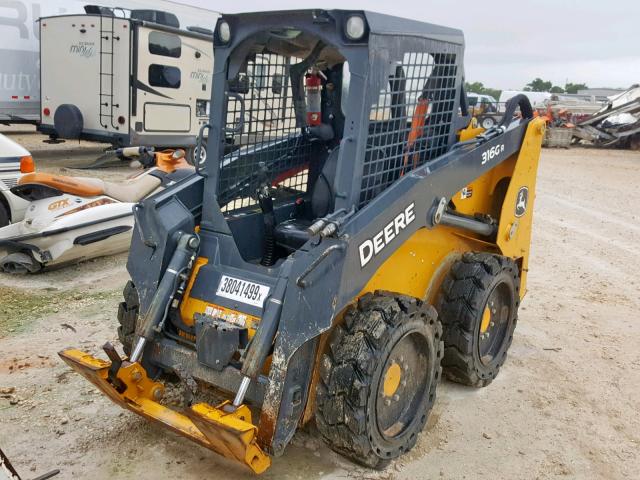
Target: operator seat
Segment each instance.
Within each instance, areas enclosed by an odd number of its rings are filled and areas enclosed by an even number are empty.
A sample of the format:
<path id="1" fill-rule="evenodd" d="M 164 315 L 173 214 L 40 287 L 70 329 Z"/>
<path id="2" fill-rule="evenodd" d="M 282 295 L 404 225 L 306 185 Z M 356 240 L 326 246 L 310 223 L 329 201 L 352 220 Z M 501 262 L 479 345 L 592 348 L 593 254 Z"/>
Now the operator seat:
<path id="1" fill-rule="evenodd" d="M 317 219 L 325 216 L 334 210 L 335 200 L 335 194 L 333 186 L 336 174 L 337 164 L 339 153 L 339 147 L 334 148 L 326 159 L 321 171 L 313 187 L 311 198 L 311 212 L 312 220 L 301 218 L 296 218 L 284 221 L 278 224 L 275 229 L 275 239 L 277 244 L 290 252 L 299 248 L 311 238 L 311 234 L 308 231 L 308 227 Z"/>

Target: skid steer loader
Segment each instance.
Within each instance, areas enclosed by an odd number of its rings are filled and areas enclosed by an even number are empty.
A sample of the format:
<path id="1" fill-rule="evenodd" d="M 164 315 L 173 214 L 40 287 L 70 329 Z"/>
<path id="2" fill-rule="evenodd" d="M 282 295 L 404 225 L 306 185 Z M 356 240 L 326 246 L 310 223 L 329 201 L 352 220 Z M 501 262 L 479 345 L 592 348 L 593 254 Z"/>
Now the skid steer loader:
<path id="1" fill-rule="evenodd" d="M 428 419 L 441 375 L 476 388 L 490 384 L 503 364 L 516 326 L 518 305 L 525 292 L 535 186 L 544 122 L 535 118 L 526 96 L 512 99 L 500 124 L 488 130 L 471 128 L 463 85 L 463 34 L 458 30 L 364 11 L 310 10 L 226 15 L 219 18 L 214 35 L 215 64 L 206 162 L 197 165 L 196 173 L 135 206 L 136 225 L 127 266 L 131 277 L 117 315 L 125 359 L 109 344 L 104 346 L 108 361 L 71 348 L 60 353 L 62 359 L 117 403 L 259 473 L 269 468 L 272 457 L 281 455 L 297 429 L 313 421 L 330 448 L 368 467 L 380 468 L 412 448 Z M 172 388 L 184 388 L 184 408 L 171 407 L 163 398 L 170 378 Z M 219 403 L 195 400 L 210 389 L 223 396 Z"/>

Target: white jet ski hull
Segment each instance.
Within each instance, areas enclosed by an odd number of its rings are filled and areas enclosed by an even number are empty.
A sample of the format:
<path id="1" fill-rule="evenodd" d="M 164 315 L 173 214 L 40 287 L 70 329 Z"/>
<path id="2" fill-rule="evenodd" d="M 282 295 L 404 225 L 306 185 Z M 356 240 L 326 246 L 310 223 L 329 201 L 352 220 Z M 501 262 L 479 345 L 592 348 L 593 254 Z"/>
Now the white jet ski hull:
<path id="1" fill-rule="evenodd" d="M 26 273 L 56 266 L 123 252 L 129 249 L 134 221 L 132 210 L 134 204 L 117 202 L 107 197 L 96 197 L 85 200 L 70 194 L 33 202 L 23 221 L 0 229 L 0 271 L 7 273 Z M 101 201 L 112 202 L 79 210 L 78 207 Z"/>

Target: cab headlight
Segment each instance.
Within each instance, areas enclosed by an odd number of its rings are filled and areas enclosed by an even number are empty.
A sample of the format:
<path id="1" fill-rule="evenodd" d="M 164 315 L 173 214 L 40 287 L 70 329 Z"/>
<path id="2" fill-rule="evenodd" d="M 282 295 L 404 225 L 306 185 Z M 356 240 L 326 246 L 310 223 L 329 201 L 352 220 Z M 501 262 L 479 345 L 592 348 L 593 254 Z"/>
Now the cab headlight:
<path id="1" fill-rule="evenodd" d="M 230 25 L 224 20 L 219 23 L 218 28 L 218 36 L 221 42 L 226 43 L 230 42 L 231 36 L 231 32 Z"/>
<path id="2" fill-rule="evenodd" d="M 352 40 L 359 40 L 364 36 L 366 28 L 365 22 L 363 17 L 359 15 L 353 15 L 347 19 L 345 30 L 345 33 L 348 38 Z"/>

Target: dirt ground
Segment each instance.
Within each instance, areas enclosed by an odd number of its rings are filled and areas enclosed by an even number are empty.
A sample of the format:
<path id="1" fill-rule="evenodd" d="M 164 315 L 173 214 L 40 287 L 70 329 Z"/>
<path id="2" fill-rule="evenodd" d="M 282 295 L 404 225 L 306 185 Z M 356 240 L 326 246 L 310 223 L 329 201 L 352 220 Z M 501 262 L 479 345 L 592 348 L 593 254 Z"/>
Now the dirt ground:
<path id="1" fill-rule="evenodd" d="M 640 220 L 637 211 L 637 187 L 640 182 L 640 153 L 577 149 L 544 151 L 540 167 L 528 290 L 509 358 L 498 379 L 486 389 L 475 390 L 447 382 L 440 383 L 435 409 L 415 449 L 381 473 L 362 469 L 329 450 L 313 432 L 299 432 L 283 457 L 275 459 L 264 479 L 368 478 L 373 479 L 547 479 L 551 478 L 604 479 L 638 478 L 640 474 L 640 322 L 640 285 L 637 273 L 640 255 Z M 211 452 L 118 408 L 62 363 L 55 352 L 72 345 L 97 353 L 106 340 L 116 341 L 116 308 L 127 277 L 124 254 L 34 276 L 17 278 L 0 275 L 0 445 L 24 476 L 31 478 L 57 467 L 63 479 L 250 478 L 246 471 Z M 33 135 L 31 148 L 41 171 L 59 171 L 63 166 L 95 158 L 97 150 L 90 147 L 73 156 L 64 149 L 44 158 L 35 153 L 38 141 Z M 100 176 L 123 178 L 126 168 L 101 172 Z"/>

